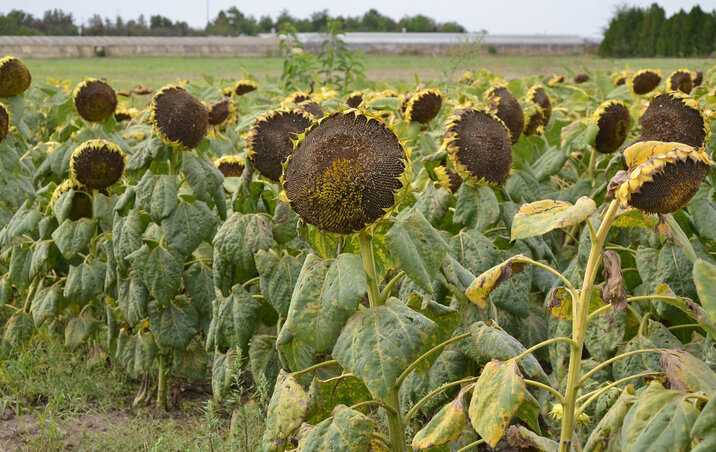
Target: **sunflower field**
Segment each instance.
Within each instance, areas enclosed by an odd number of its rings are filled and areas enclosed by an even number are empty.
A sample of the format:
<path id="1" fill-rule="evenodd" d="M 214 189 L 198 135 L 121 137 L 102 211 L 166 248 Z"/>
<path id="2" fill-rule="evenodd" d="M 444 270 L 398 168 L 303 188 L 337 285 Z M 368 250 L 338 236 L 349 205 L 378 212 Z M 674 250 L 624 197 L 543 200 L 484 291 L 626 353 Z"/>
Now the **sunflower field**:
<path id="1" fill-rule="evenodd" d="M 309 83 L 293 93 L 282 80 L 186 80 L 163 87 L 118 91 L 98 77 L 78 83 L 34 80 L 19 58 L 0 59 L 0 362 L 43 336 L 57 336 L 75 353 L 99 355 L 135 382 L 137 394 L 132 403 L 167 411 L 170 387 L 209 381 L 217 404 L 232 396 L 240 384 L 267 388 L 269 401 L 259 409 L 266 429 L 250 450 L 279 451 L 619 451 L 716 450 L 716 175 L 711 120 L 716 114 L 716 70 L 697 72 L 683 69 L 666 76 L 655 70 L 507 79 L 478 69 L 450 82 L 389 84 L 356 77 L 349 83 Z"/>

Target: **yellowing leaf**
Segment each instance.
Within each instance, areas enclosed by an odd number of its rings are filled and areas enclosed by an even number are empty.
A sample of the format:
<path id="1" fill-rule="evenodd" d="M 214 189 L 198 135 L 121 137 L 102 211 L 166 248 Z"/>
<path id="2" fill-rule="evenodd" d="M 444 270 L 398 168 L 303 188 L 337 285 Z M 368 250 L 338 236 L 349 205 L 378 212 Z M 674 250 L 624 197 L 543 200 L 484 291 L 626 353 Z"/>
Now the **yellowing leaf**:
<path id="1" fill-rule="evenodd" d="M 562 228 L 580 223 L 596 212 L 597 208 L 595 202 L 590 198 L 585 196 L 578 199 L 574 205 L 568 202 L 555 200 L 543 200 L 523 205 L 513 219 L 511 234 L 511 240 L 522 239 L 541 235 L 557 228 Z"/>
<path id="2" fill-rule="evenodd" d="M 568 290 L 563 287 L 557 287 L 550 292 L 548 299 L 547 308 L 555 319 L 560 320 L 571 320 L 572 318 L 573 300 Z M 589 313 L 591 313 L 604 306 L 605 304 L 600 295 L 598 288 L 593 288 L 592 295 L 590 300 Z M 578 295 L 581 291 L 577 290 Z"/>
<path id="3" fill-rule="evenodd" d="M 265 451 L 277 451 L 284 450 L 289 437 L 301 424 L 309 408 L 309 400 L 307 394 L 293 376 L 281 370 L 274 389 L 267 411 L 266 427 L 262 442 Z"/>
<path id="4" fill-rule="evenodd" d="M 414 451 L 419 451 L 424 450 L 447 443 L 456 439 L 460 436 L 467 421 L 467 410 L 465 404 L 464 395 L 473 386 L 469 386 L 462 389 L 455 399 L 440 410 L 430 421 L 427 425 L 414 436 L 412 446 Z"/>
<path id="5" fill-rule="evenodd" d="M 677 349 L 661 352 L 660 364 L 664 369 L 671 388 L 685 391 L 696 392 L 703 392 L 710 396 L 716 392 L 716 373 L 707 366 L 703 361 L 684 351 Z"/>
<path id="6" fill-rule="evenodd" d="M 522 271 L 526 265 L 519 260 L 524 255 L 517 255 L 490 269 L 476 278 L 467 290 L 466 295 L 470 301 L 477 304 L 481 308 L 487 307 L 487 300 L 491 292 L 495 290 L 502 282 L 508 279 L 513 275 Z"/>

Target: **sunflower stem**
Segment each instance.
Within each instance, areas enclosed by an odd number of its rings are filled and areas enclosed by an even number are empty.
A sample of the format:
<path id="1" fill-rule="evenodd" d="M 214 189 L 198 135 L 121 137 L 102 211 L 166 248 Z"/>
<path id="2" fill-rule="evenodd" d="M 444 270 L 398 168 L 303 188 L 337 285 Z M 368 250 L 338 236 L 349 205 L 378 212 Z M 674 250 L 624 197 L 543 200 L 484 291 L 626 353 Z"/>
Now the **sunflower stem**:
<path id="1" fill-rule="evenodd" d="M 676 243 L 682 250 L 688 259 L 694 264 L 697 258 L 697 257 L 694 249 L 683 230 L 670 212 L 664 216 L 667 223 L 670 227 L 673 234 L 673 238 Z"/>
<path id="2" fill-rule="evenodd" d="M 389 392 L 389 396 L 386 402 L 392 409 L 386 409 L 386 412 L 388 420 L 391 445 L 391 451 L 396 452 L 406 452 L 406 440 L 404 423 L 400 411 L 400 407 L 398 395 L 398 391 L 392 388 Z"/>
<path id="3" fill-rule="evenodd" d="M 376 274 L 374 257 L 372 243 L 372 236 L 366 231 L 361 231 L 359 234 L 359 239 L 362 261 L 365 273 L 368 290 L 369 303 L 371 308 L 383 305 L 385 302 L 380 295 Z"/>
<path id="4" fill-rule="evenodd" d="M 158 383 L 157 396 L 157 400 L 156 404 L 157 408 L 162 411 L 166 411 L 167 407 L 167 381 L 168 371 L 167 354 L 160 354 L 159 357 Z"/>
<path id="5" fill-rule="evenodd" d="M 618 209 L 618 203 L 615 199 L 609 204 L 602 222 L 596 235 L 592 237 L 592 244 L 578 303 L 575 308 L 576 312 L 573 318 L 573 334 L 572 338 L 575 344 L 571 346 L 568 376 L 563 406 L 563 419 L 560 437 L 559 452 L 569 452 L 572 447 L 575 427 L 576 403 L 577 394 L 580 384 L 581 360 L 589 311 L 589 304 L 596 276 L 601 260 L 601 251 Z"/>
<path id="6" fill-rule="evenodd" d="M 592 147 L 590 155 L 590 157 L 588 169 L 588 176 L 591 181 L 592 187 L 592 189 L 595 185 L 595 179 L 594 179 L 597 160 L 597 153 L 596 148 Z"/>

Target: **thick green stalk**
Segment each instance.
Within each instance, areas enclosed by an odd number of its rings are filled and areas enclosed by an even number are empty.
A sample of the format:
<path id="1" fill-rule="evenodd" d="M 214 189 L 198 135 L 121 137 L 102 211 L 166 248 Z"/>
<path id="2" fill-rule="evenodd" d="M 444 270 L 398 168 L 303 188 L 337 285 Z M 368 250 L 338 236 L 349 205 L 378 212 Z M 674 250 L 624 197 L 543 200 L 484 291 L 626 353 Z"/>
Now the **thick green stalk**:
<path id="1" fill-rule="evenodd" d="M 369 302 L 371 307 L 375 307 L 384 304 L 384 302 L 381 298 L 376 277 L 375 263 L 374 258 L 372 244 L 372 236 L 366 231 L 359 232 L 359 239 L 362 261 L 365 272 L 368 289 Z"/>
<path id="2" fill-rule="evenodd" d="M 168 371 L 167 354 L 160 354 L 159 357 L 158 388 L 157 393 L 157 409 L 162 411 L 166 411 L 167 407 L 167 383 Z"/>
<path id="3" fill-rule="evenodd" d="M 572 338 L 576 344 L 571 346 L 569 370 L 563 408 L 563 419 L 560 437 L 560 445 L 559 452 L 569 452 L 571 449 L 575 426 L 576 400 L 579 384 L 582 354 L 589 310 L 589 304 L 594 283 L 601 259 L 601 252 L 608 232 L 613 222 L 618 209 L 618 203 L 615 199 L 608 207 L 603 220 L 596 235 L 591 237 L 592 244 L 583 282 L 582 289 L 576 309 L 576 314 L 573 319 L 573 333 Z"/>
<path id="4" fill-rule="evenodd" d="M 388 420 L 391 445 L 391 452 L 406 452 L 406 440 L 404 423 L 400 411 L 400 407 L 398 395 L 398 391 L 395 389 L 391 389 L 386 403 L 394 409 L 387 409 L 386 412 Z"/>
<path id="5" fill-rule="evenodd" d="M 595 174 L 596 165 L 597 159 L 597 153 L 596 148 L 592 147 L 590 155 L 590 157 L 588 169 L 588 177 L 591 179 L 592 183 L 592 187 L 594 187 L 596 182 L 594 178 Z"/>
<path id="6" fill-rule="evenodd" d="M 687 257 L 694 264 L 697 258 L 697 257 L 694 249 L 688 238 L 680 226 L 671 213 L 667 213 L 664 217 L 667 223 L 671 228 L 674 240 L 679 246 Z"/>

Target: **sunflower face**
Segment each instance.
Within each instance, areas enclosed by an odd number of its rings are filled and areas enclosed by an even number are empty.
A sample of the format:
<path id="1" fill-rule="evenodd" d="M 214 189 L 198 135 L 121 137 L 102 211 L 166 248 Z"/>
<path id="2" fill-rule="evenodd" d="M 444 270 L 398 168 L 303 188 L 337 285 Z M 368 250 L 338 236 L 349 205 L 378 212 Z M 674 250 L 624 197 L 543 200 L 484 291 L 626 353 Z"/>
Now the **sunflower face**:
<path id="1" fill-rule="evenodd" d="M 703 73 L 702 71 L 698 71 L 693 74 L 693 87 L 697 87 L 701 85 L 703 81 Z"/>
<path id="2" fill-rule="evenodd" d="M 551 116 L 552 110 L 552 106 L 551 101 L 544 88 L 540 85 L 536 85 L 529 89 L 527 94 L 526 99 L 528 103 L 532 102 L 540 106 L 542 110 L 542 117 L 541 124 L 546 127 L 548 123 Z"/>
<path id="3" fill-rule="evenodd" d="M 628 76 L 628 72 L 617 72 L 612 75 L 614 86 L 620 86 L 625 84 L 627 80 Z"/>
<path id="4" fill-rule="evenodd" d="M 86 79 L 75 88 L 73 95 L 73 100 L 75 108 L 80 116 L 84 119 L 91 122 L 101 122 L 113 115 L 117 106 L 117 98 L 116 94 L 110 85 L 103 80 L 95 79 Z"/>
<path id="5" fill-rule="evenodd" d="M 209 106 L 208 117 L 208 123 L 212 125 L 218 125 L 224 122 L 229 116 L 231 112 L 232 102 L 231 98 L 224 98 L 214 102 Z"/>
<path id="6" fill-rule="evenodd" d="M 701 183 L 707 174 L 712 164 L 703 148 L 695 148 L 679 143 L 669 143 L 650 141 L 635 143 L 624 151 L 624 160 L 629 169 L 624 176 L 624 181 L 615 189 L 615 196 L 623 206 L 630 206 L 651 213 L 664 214 L 674 212 L 686 206 L 698 190 Z"/>
<path id="7" fill-rule="evenodd" d="M 76 148 L 72 154 L 70 161 L 70 174 L 73 181 L 78 184 L 93 189 L 104 189 L 116 183 L 122 176 L 125 166 L 125 155 L 116 144 L 100 139 L 85 142 Z"/>
<path id="8" fill-rule="evenodd" d="M 10 115 L 8 109 L 4 105 L 0 103 L 0 145 L 6 139 L 9 133 L 9 125 Z"/>
<path id="9" fill-rule="evenodd" d="M 463 181 L 461 177 L 454 171 L 448 168 L 444 165 L 436 166 L 434 170 L 437 176 L 439 184 L 443 187 L 449 190 L 454 194 L 458 191 Z"/>
<path id="10" fill-rule="evenodd" d="M 393 131 L 378 119 L 352 110 L 329 114 L 307 131 L 288 160 L 283 178 L 283 187 L 292 207 L 302 219 L 323 231 L 345 234 L 361 231 L 384 216 L 397 204 L 399 191 L 404 187 L 405 172 L 408 167 L 408 157 L 402 144 Z"/>
<path id="11" fill-rule="evenodd" d="M 694 86 L 693 80 L 691 74 L 691 72 L 686 69 L 679 69 L 670 74 L 666 84 L 669 90 L 674 91 L 680 91 L 686 94 L 690 93 Z"/>
<path id="12" fill-rule="evenodd" d="M 132 119 L 138 115 L 138 110 L 135 108 L 126 108 L 120 107 L 115 110 L 115 121 L 120 122 L 127 121 Z"/>
<path id="13" fill-rule="evenodd" d="M 422 124 L 426 124 L 432 120 L 439 112 L 442 105 L 442 95 L 437 89 L 425 89 L 417 92 L 410 96 L 405 105 L 404 117 L 409 122 L 418 122 Z"/>
<path id="14" fill-rule="evenodd" d="M 581 73 L 583 74 L 579 74 L 574 77 L 574 81 L 576 84 L 580 84 L 588 81 L 590 78 L 587 74 Z"/>
<path id="15" fill-rule="evenodd" d="M 156 93 L 151 102 L 150 109 L 150 122 L 154 124 L 155 132 L 166 144 L 186 149 L 192 149 L 199 145 L 206 133 L 208 125 L 208 111 L 202 103 L 182 88 L 176 85 L 169 85 Z"/>
<path id="16" fill-rule="evenodd" d="M 322 107 L 316 102 L 311 100 L 307 100 L 299 103 L 296 109 L 301 112 L 305 113 L 312 117 L 315 120 L 321 119 L 325 113 Z"/>
<path id="17" fill-rule="evenodd" d="M 258 118 L 247 135 L 247 155 L 255 169 L 266 178 L 278 182 L 282 173 L 282 166 L 286 159 L 293 151 L 293 140 L 311 126 L 312 120 L 307 114 L 296 111 L 275 110 L 267 113 Z"/>
<path id="18" fill-rule="evenodd" d="M 500 119 L 488 112 L 471 108 L 455 111 L 447 121 L 444 144 L 448 153 L 452 157 L 459 175 L 465 180 L 470 179 L 477 182 L 484 181 L 491 184 L 500 185 L 506 181 L 509 175 L 512 161 L 512 152 L 508 128 Z"/>
<path id="19" fill-rule="evenodd" d="M 630 128 L 631 120 L 628 108 L 623 102 L 616 100 L 611 100 L 600 105 L 593 115 L 593 120 L 599 128 L 595 143 L 596 150 L 601 153 L 611 153 L 615 151 L 624 143 Z"/>
<path id="20" fill-rule="evenodd" d="M 362 104 L 363 100 L 363 92 L 361 91 L 356 91 L 352 93 L 346 98 L 346 104 L 351 108 L 356 108 Z"/>
<path id="21" fill-rule="evenodd" d="M 93 212 L 92 203 L 92 199 L 85 188 L 70 179 L 67 179 L 55 189 L 52 195 L 49 207 L 52 208 L 59 199 L 61 195 L 73 189 L 72 202 L 68 218 L 73 221 L 76 221 L 82 218 L 92 218 Z"/>
<path id="22" fill-rule="evenodd" d="M 291 94 L 284 99 L 281 103 L 281 107 L 286 107 L 292 104 L 298 104 L 305 101 L 311 100 L 310 94 L 306 92 L 302 91 L 296 91 Z"/>
<path id="23" fill-rule="evenodd" d="M 542 135 L 544 132 L 544 124 L 543 126 L 544 114 L 542 108 L 538 105 L 531 102 L 523 112 L 525 124 L 523 132 L 525 136 Z"/>
<path id="24" fill-rule="evenodd" d="M 240 177 L 242 174 L 245 167 L 245 163 L 244 159 L 239 156 L 233 155 L 226 155 L 228 156 L 223 156 L 215 160 L 215 165 L 224 176 L 225 177 Z"/>
<path id="25" fill-rule="evenodd" d="M 32 78 L 29 69 L 17 58 L 10 55 L 0 59 L 0 97 L 9 97 L 21 94 L 30 86 Z"/>
<path id="26" fill-rule="evenodd" d="M 234 95 L 240 96 L 256 90 L 258 89 L 259 85 L 255 81 L 247 79 L 237 81 L 233 88 Z"/>
<path id="27" fill-rule="evenodd" d="M 491 112 L 503 121 L 510 131 L 510 137 L 513 144 L 517 142 L 524 128 L 525 120 L 521 107 L 518 101 L 509 91 L 505 86 L 498 86 L 487 91 L 486 95 L 491 104 Z"/>
<path id="28" fill-rule="evenodd" d="M 708 139 L 710 129 L 696 101 L 682 93 L 674 92 L 669 92 L 655 96 L 639 119 L 643 131 L 638 141 L 655 141 L 684 143 L 690 146 L 700 148 Z"/>
<path id="29" fill-rule="evenodd" d="M 660 71 L 649 69 L 643 69 L 634 74 L 630 81 L 633 92 L 638 95 L 644 95 L 656 89 L 662 79 Z"/>

